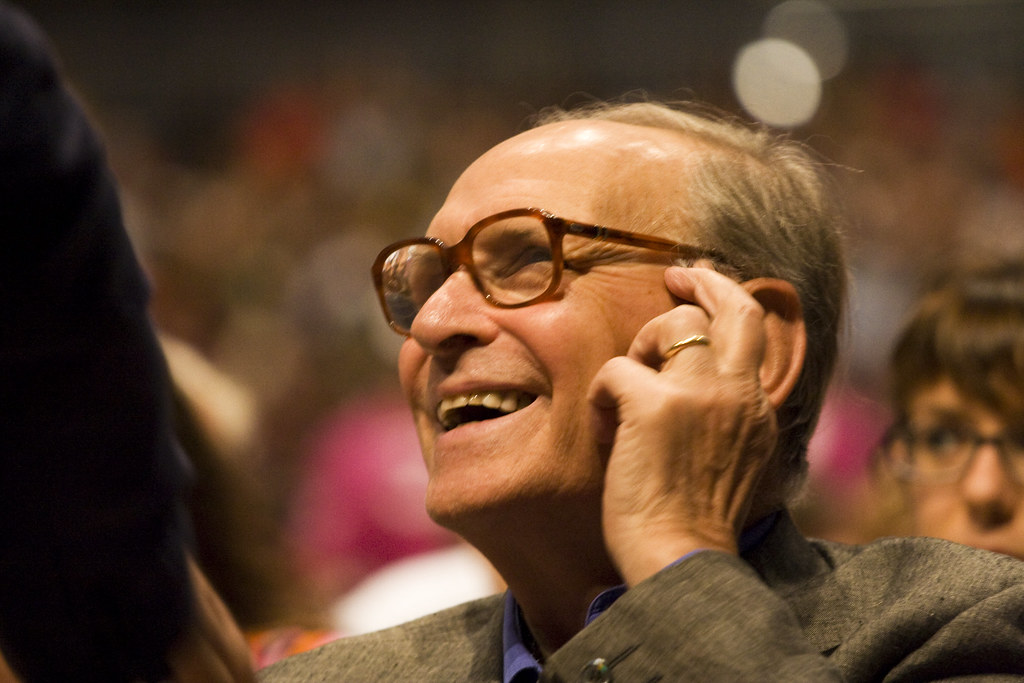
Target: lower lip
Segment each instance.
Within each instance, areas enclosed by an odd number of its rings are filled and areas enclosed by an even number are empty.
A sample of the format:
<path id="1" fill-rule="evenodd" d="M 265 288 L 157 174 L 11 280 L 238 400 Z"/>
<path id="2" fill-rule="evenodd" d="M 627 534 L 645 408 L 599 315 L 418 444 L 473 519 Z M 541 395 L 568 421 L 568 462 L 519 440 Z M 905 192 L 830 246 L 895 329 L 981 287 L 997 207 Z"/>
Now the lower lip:
<path id="1" fill-rule="evenodd" d="M 481 436 L 483 432 L 508 426 L 510 422 L 515 420 L 537 403 L 535 401 L 527 406 L 514 412 L 486 420 L 470 422 L 460 425 L 450 430 L 443 429 L 438 439 L 442 439 L 450 435 L 456 437 L 460 436 L 473 437 Z"/>

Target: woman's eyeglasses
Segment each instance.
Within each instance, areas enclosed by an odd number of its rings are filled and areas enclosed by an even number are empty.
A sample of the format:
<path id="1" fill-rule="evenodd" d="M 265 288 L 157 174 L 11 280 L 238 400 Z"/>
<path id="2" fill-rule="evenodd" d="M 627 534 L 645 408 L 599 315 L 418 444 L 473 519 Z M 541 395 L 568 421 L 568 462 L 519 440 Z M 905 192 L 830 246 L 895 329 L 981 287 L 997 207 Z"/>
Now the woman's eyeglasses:
<path id="1" fill-rule="evenodd" d="M 1024 484 L 1024 434 L 1003 434 L 992 436 L 983 436 L 968 428 L 940 426 L 927 428 L 915 428 L 905 425 L 899 425 L 891 430 L 883 441 L 884 455 L 893 468 L 896 475 L 904 480 L 931 483 L 947 483 L 959 480 L 970 464 L 979 448 L 984 445 L 993 445 L 1000 456 L 1005 471 L 1019 484 Z"/>

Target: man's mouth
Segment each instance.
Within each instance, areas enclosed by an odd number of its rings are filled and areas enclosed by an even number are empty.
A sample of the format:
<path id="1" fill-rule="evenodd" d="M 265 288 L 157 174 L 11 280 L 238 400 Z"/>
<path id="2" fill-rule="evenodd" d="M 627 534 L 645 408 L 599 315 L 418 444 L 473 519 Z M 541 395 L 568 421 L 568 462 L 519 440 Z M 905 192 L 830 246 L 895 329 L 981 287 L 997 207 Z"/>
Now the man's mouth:
<path id="1" fill-rule="evenodd" d="M 504 416 L 517 411 L 529 405 L 536 399 L 536 395 L 529 394 L 518 391 L 496 391 L 492 392 L 476 392 L 451 396 L 441 400 L 436 411 L 437 419 L 446 431 L 468 423 L 486 420 Z"/>

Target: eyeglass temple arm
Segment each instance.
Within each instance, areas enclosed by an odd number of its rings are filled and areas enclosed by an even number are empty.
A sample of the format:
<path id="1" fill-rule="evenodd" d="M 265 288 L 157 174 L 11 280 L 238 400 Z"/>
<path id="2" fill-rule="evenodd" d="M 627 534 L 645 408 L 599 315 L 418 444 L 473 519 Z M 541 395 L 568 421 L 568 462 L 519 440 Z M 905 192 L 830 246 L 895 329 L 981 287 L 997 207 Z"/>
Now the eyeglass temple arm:
<path id="1" fill-rule="evenodd" d="M 643 236 L 633 233 L 603 226 L 590 225 L 567 221 L 563 224 L 567 234 L 577 235 L 597 240 L 605 240 L 623 244 L 666 252 L 673 252 L 683 258 L 709 258 L 716 261 L 725 262 L 715 251 L 695 246 L 675 242 L 652 236 Z"/>

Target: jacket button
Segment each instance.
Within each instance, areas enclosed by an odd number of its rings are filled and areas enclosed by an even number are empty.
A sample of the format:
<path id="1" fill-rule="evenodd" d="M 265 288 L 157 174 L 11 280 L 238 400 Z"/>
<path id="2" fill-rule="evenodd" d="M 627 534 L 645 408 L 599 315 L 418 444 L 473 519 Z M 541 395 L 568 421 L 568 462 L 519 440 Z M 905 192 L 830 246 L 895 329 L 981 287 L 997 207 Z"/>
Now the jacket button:
<path id="1" fill-rule="evenodd" d="M 611 683 L 612 679 L 611 672 L 606 662 L 603 658 L 596 658 L 584 666 L 581 671 L 578 679 L 579 683 Z"/>

